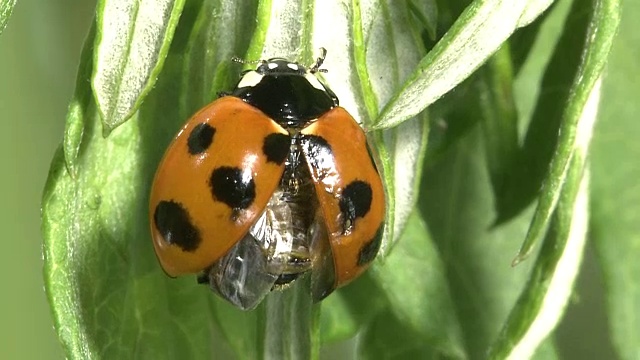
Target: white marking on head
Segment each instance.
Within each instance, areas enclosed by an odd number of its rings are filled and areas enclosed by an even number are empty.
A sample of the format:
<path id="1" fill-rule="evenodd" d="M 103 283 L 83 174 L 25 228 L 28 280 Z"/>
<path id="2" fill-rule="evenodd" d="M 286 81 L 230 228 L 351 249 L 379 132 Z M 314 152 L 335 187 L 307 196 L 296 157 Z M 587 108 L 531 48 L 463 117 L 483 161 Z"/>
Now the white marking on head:
<path id="1" fill-rule="evenodd" d="M 255 71 L 250 71 L 245 74 L 244 75 L 240 81 L 237 86 L 238 88 L 251 87 L 256 86 L 262 79 L 263 77 L 264 76 Z"/>
<path id="2" fill-rule="evenodd" d="M 298 71 L 299 69 L 299 68 L 298 64 L 294 63 L 287 63 L 287 67 L 291 69 L 291 70 Z"/>
<path id="3" fill-rule="evenodd" d="M 315 88 L 322 91 L 326 91 L 325 87 L 323 86 L 316 76 L 310 73 L 307 73 L 306 72 L 305 77 L 310 84 Z"/>
<path id="4" fill-rule="evenodd" d="M 269 63 L 267 65 L 270 70 L 276 69 L 278 66 L 278 64 L 273 62 Z"/>

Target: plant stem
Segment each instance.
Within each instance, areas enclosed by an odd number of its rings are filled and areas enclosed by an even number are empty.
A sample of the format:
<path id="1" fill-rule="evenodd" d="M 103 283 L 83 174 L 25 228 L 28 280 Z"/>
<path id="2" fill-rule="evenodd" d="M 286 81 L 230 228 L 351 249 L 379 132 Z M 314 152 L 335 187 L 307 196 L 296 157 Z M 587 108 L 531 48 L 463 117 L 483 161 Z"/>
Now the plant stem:
<path id="1" fill-rule="evenodd" d="M 261 326 L 263 343 L 262 350 L 264 360 L 275 359 L 317 359 L 319 350 L 319 324 L 320 306 L 312 302 L 310 288 L 310 276 L 305 276 L 297 281 L 289 288 L 282 291 L 275 291 L 267 296 L 262 312 L 262 320 L 259 326 Z"/>

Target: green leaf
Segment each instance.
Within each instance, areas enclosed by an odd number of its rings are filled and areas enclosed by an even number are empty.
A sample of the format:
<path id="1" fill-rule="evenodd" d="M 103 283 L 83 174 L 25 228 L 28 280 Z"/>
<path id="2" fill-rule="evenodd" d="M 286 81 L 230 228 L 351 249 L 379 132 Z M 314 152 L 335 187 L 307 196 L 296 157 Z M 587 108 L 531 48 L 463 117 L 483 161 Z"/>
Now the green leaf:
<path id="1" fill-rule="evenodd" d="M 483 131 L 485 150 L 493 191 L 497 198 L 501 198 L 510 169 L 518 150 L 518 116 L 512 87 L 513 79 L 512 61 L 509 47 L 506 43 L 477 73 L 478 79 L 473 90 L 475 104 L 466 111 L 467 117 L 472 118 L 479 115 Z"/>
<path id="2" fill-rule="evenodd" d="M 261 303 L 255 311 L 242 311 L 226 301 L 210 293 L 208 293 L 214 320 L 220 329 L 221 335 L 226 341 L 230 348 L 230 357 L 241 359 L 257 359 L 261 353 L 260 345 L 262 340 L 259 334 L 261 330 L 257 324 L 260 324 L 264 306 Z M 225 343 L 212 342 L 216 349 L 215 354 L 217 354 L 217 348 Z M 220 358 L 226 358 L 221 353 Z"/>
<path id="3" fill-rule="evenodd" d="M 549 104 L 539 110 L 546 115 L 544 121 L 550 123 L 549 119 L 559 119 L 559 134 L 547 174 L 543 182 L 536 211 L 524 242 L 513 263 L 516 264 L 528 256 L 540 235 L 547 227 L 558 200 L 567 172 L 569 164 L 577 146 L 590 139 L 597 106 L 588 103 L 589 97 L 603 71 L 619 21 L 619 4 L 617 0 L 576 0 L 571 11 L 566 27 L 545 77 L 556 86 L 552 87 L 559 90 L 560 94 L 544 94 L 556 99 L 547 99 L 557 106 Z M 549 140 L 543 138 L 548 132 L 539 133 L 539 129 L 550 129 L 544 125 L 537 126 L 536 117 L 542 122 L 542 113 L 538 118 L 535 114 L 525 142 L 524 154 L 541 154 L 541 144 Z M 567 63 L 567 58 L 574 59 L 576 72 L 567 74 L 558 73 L 562 67 L 557 62 Z M 540 165 L 540 156 L 544 156 L 544 152 L 540 155 L 532 155 L 535 159 L 528 159 Z M 569 80 L 570 86 L 558 84 L 558 81 Z M 584 12 L 585 5 L 591 5 L 592 12 Z M 535 145 L 529 151 L 527 143 Z"/>
<path id="4" fill-rule="evenodd" d="M 2 34 L 3 30 L 4 30 L 13 11 L 13 9 L 16 3 L 16 0 L 0 0 L 0 34 Z"/>
<path id="5" fill-rule="evenodd" d="M 640 188 L 637 183 L 640 178 L 639 145 L 640 123 L 638 119 L 640 105 L 636 99 L 640 89 L 637 60 L 640 56 L 640 38 L 637 28 L 637 19 L 640 14 L 640 3 L 636 1 L 624 1 L 621 6 L 622 17 L 618 36 L 614 42 L 610 58 L 603 78 L 602 97 L 599 117 L 595 130 L 591 154 L 592 172 L 592 216 L 590 237 L 593 241 L 604 281 L 607 316 L 609 324 L 608 331 L 598 331 L 609 336 L 619 359 L 636 359 L 640 357 L 640 304 L 640 263 L 637 258 L 640 251 L 640 213 L 637 208 L 640 203 Z"/>
<path id="6" fill-rule="evenodd" d="M 68 356 L 74 358 L 129 358 L 161 358 L 185 356 L 192 358 L 207 358 L 212 349 L 208 345 L 212 327 L 205 314 L 207 292 L 192 286 L 184 286 L 192 279 L 170 280 L 158 270 L 146 227 L 146 202 L 148 183 L 142 176 L 146 155 L 140 144 L 140 119 L 134 118 L 106 140 L 102 138 L 98 116 L 92 104 L 93 114 L 85 129 L 86 149 L 77 163 L 77 175 L 73 179 L 65 170 L 62 152 L 58 152 L 53 164 L 43 199 L 43 231 L 45 239 L 45 283 L 58 331 Z"/>
<path id="7" fill-rule="evenodd" d="M 490 178 L 487 170 L 486 157 L 483 152 L 482 133 L 479 123 L 446 150 L 431 167 L 425 169 L 422 186 L 423 190 L 420 202 L 432 238 L 444 265 L 453 306 L 462 331 L 465 354 L 470 358 L 483 358 L 519 296 L 529 275 L 530 263 L 514 268 L 510 267 L 513 252 L 518 248 L 519 240 L 523 238 L 530 220 L 530 213 L 522 215 L 507 223 L 492 227 L 495 214 Z"/>
<path id="8" fill-rule="evenodd" d="M 526 124 L 530 114 L 528 103 L 536 98 L 539 79 L 553 47 L 548 39 L 556 38 L 568 9 L 569 1 L 564 1 L 556 5 L 548 16 L 538 18 L 535 23 L 519 30 L 476 73 L 443 98 L 433 105 L 433 113 L 437 121 L 432 127 L 429 161 L 437 160 L 440 153 L 456 142 L 478 123 L 482 125 L 485 149 L 498 213 L 498 223 L 509 219 L 519 212 L 512 212 L 504 215 L 509 204 L 520 202 L 524 205 L 532 202 L 532 196 L 523 192 L 520 186 L 530 178 L 514 180 L 515 175 L 529 168 L 520 159 L 520 118 Z M 515 66 L 521 67 L 527 54 L 532 54 L 524 64 L 524 70 L 514 79 Z M 527 197 L 526 201 L 522 201 L 522 197 Z"/>
<path id="9" fill-rule="evenodd" d="M 408 1 L 409 8 L 411 12 L 419 22 L 421 27 L 423 27 L 432 41 L 436 39 L 437 35 L 438 17 L 438 3 L 434 0 L 429 0 L 416 3 L 416 1 Z"/>
<path id="10" fill-rule="evenodd" d="M 498 359 L 511 358 L 515 359 L 531 357 L 541 343 L 554 329 L 561 317 L 572 293 L 573 286 L 579 270 L 586 242 L 588 226 L 588 189 L 589 177 L 586 162 L 589 139 L 585 139 L 573 156 L 551 224 L 527 284 L 489 354 L 489 359 Z M 593 89 L 587 105 L 597 107 L 600 94 L 600 86 Z M 595 119 L 595 111 L 585 111 L 583 115 L 592 117 L 591 122 Z"/>
<path id="11" fill-rule="evenodd" d="M 85 86 L 87 79 L 90 79 L 93 69 L 93 62 L 89 60 L 93 53 L 93 40 L 95 36 L 95 24 L 94 22 L 85 41 L 85 45 L 82 51 L 80 65 L 76 79 L 76 86 L 75 91 L 68 107 L 65 128 L 64 140 L 62 145 L 66 168 L 67 171 L 72 178 L 76 176 L 76 161 L 80 153 L 84 134 L 85 124 L 91 121 L 93 114 L 93 98 L 90 86 Z"/>
<path id="12" fill-rule="evenodd" d="M 430 346 L 423 339 L 420 334 L 413 332 L 388 310 L 376 317 L 359 338 L 360 344 L 357 359 L 423 359 L 456 358 L 461 359 L 465 357 L 443 357 L 442 352 Z"/>
<path id="13" fill-rule="evenodd" d="M 339 289 L 333 294 L 322 302 L 321 325 L 322 336 L 323 342 L 330 342 L 343 341 L 357 336 L 359 332 L 371 322 L 373 318 L 385 310 L 389 306 L 384 294 L 376 282 L 371 276 L 371 272 L 368 271 L 348 285 Z M 329 323 L 333 321 L 339 322 L 337 324 Z M 377 263 L 371 266 L 378 266 Z"/>
<path id="14" fill-rule="evenodd" d="M 362 114 L 365 126 L 377 117 L 382 106 L 388 102 L 418 62 L 423 53 L 419 31 L 412 27 L 409 6 L 407 2 L 395 2 L 391 5 L 383 1 L 355 4 L 351 26 L 355 37 L 354 50 L 355 68 L 353 72 L 358 74 L 356 82 L 360 87 L 354 90 L 364 99 L 366 114 Z M 379 154 L 383 178 L 387 194 L 387 220 L 384 239 L 378 256 L 384 258 L 399 238 L 416 202 L 423 158 L 427 141 L 428 126 L 425 114 L 412 119 L 397 127 L 384 132 L 378 131 L 370 133 L 369 139 L 373 141 Z"/>
<path id="15" fill-rule="evenodd" d="M 164 61 L 184 4 L 184 0 L 141 1 L 129 0 L 120 0 L 110 1 L 102 0 L 98 3 L 97 18 L 97 35 L 95 41 L 94 70 L 92 81 L 94 95 L 102 118 L 105 135 L 110 133 L 115 128 L 123 123 L 133 115 L 155 83 Z"/>
<path id="16" fill-rule="evenodd" d="M 354 315 L 350 310 L 348 302 L 339 290 L 338 292 L 322 301 L 322 309 L 320 317 L 320 327 L 321 341 L 323 344 L 341 341 L 348 339 L 356 334 L 361 324 L 358 321 Z"/>
<path id="17" fill-rule="evenodd" d="M 532 24 L 517 31 L 510 40 L 510 44 L 515 73 L 514 86 L 515 98 L 521 123 L 519 127 L 521 135 L 525 134 L 540 97 L 550 89 L 541 89 L 545 85 L 544 78 L 545 72 L 563 32 L 564 24 L 567 19 L 572 4 L 571 0 L 556 1 L 544 15 L 540 17 Z"/>
<path id="18" fill-rule="evenodd" d="M 513 72 L 520 77 L 520 72 L 524 65 L 533 62 L 547 62 L 554 47 L 544 42 L 553 42 L 554 46 L 561 33 L 561 29 L 562 23 L 566 16 L 570 3 L 569 1 L 559 1 L 554 3 L 534 21 L 529 25 L 519 29 L 511 36 L 509 40 L 512 62 Z"/>
<path id="19" fill-rule="evenodd" d="M 410 217 L 406 228 L 392 253 L 383 261 L 377 261 L 370 270 L 347 287 L 343 288 L 322 303 L 322 312 L 323 340 L 328 341 L 344 340 L 357 335 L 355 352 L 364 358 L 379 358 L 386 354 L 398 354 L 405 347 L 427 354 L 458 358 L 465 358 L 460 329 L 456 317 L 447 283 L 445 271 L 437 250 L 431 242 L 424 223 L 416 212 Z M 421 345 L 409 344 L 416 341 Z M 362 337 L 362 329 L 366 333 Z"/>
<path id="20" fill-rule="evenodd" d="M 402 328 L 404 332 L 417 339 L 423 348 L 434 354 L 447 358 L 466 358 L 462 339 L 462 334 L 456 315 L 447 281 L 446 271 L 437 249 L 431 240 L 424 223 L 417 211 L 409 219 L 405 230 L 394 250 L 383 262 L 378 262 L 370 272 L 371 277 L 386 298 L 388 312 L 383 312 L 379 317 L 398 323 L 397 327 Z M 375 334 L 370 341 L 363 341 L 359 347 L 365 352 L 374 347 L 375 343 L 388 345 L 392 352 L 397 352 L 397 347 L 392 345 L 394 329 L 374 326 L 370 333 Z M 379 323 L 386 323 L 379 318 Z"/>
<path id="21" fill-rule="evenodd" d="M 424 57 L 397 94 L 387 103 L 375 125 L 379 129 L 392 127 L 418 114 L 435 101 L 461 82 L 488 59 L 517 28 L 527 25 L 548 7 L 551 2 L 547 0 L 540 0 L 527 2 L 506 0 L 484 1 L 476 0 L 466 9 L 436 46 Z"/>
<path id="22" fill-rule="evenodd" d="M 292 0 L 276 1 L 261 1 L 258 12 L 262 14 L 268 7 L 269 11 L 264 13 L 262 26 L 254 38 L 249 51 L 252 60 L 265 59 L 275 57 L 283 57 L 296 60 L 303 63 L 313 61 L 317 48 L 312 48 L 311 38 L 316 14 L 313 1 L 309 0 L 297 1 Z M 327 21 L 326 17 L 320 14 L 321 18 L 317 21 Z"/>
<path id="23" fill-rule="evenodd" d="M 546 62 L 547 54 L 534 39 L 548 35 L 545 20 L 520 38 L 501 45 L 511 32 L 536 19 L 552 0 L 521 2 L 483 0 L 448 2 L 421 1 L 246 1 L 204 0 L 191 2 L 159 3 L 166 10 L 154 19 L 158 36 L 142 42 L 155 60 L 146 68 L 132 68 L 132 62 L 110 64 L 143 80 L 129 98 L 131 120 L 118 127 L 105 140 L 101 118 L 105 109 L 89 79 L 105 64 L 105 47 L 108 2 L 100 3 L 98 24 L 87 40 L 68 116 L 64 142 L 54 159 L 43 199 L 43 232 L 45 239 L 45 283 L 57 330 L 69 358 L 318 358 L 320 342 L 336 342 L 348 349 L 336 357 L 485 358 L 492 347 L 495 357 L 528 355 L 546 359 L 557 358 L 554 339 L 542 341 L 555 326 L 565 306 L 582 252 L 580 238 L 566 232 L 582 218 L 586 207 L 574 205 L 577 188 L 573 164 L 554 190 L 561 189 L 548 234 L 536 260 L 515 268 L 508 266 L 529 225 L 534 208 L 500 218 L 507 195 L 530 196 L 519 209 L 529 205 L 537 193 L 500 191 L 518 163 L 518 115 L 525 126 L 529 115 L 518 94 L 512 95 L 515 77 L 528 72 L 532 61 Z M 322 302 L 322 312 L 310 303 L 305 278 L 287 291 L 270 295 L 256 311 L 241 312 L 196 283 L 193 277 L 168 279 L 157 264 L 148 234 L 148 193 L 156 166 L 167 144 L 185 121 L 196 110 L 233 86 L 243 66 L 230 62 L 233 55 L 251 61 L 280 55 L 311 64 L 321 46 L 328 49 L 323 76 L 345 107 L 366 128 L 386 186 L 389 213 L 381 255 L 369 271 Z M 632 359 L 637 352 L 635 318 L 629 314 L 639 298 L 623 282 L 638 271 L 632 260 L 615 261 L 635 253 L 637 228 L 630 225 L 635 212 L 619 209 L 607 182 L 593 177 L 593 183 L 606 190 L 594 197 L 594 210 L 603 217 L 594 222 L 609 288 L 612 327 L 620 353 Z M 565 74 L 565 93 L 579 72 L 591 85 L 575 84 L 574 97 L 596 92 L 600 73 L 593 70 L 605 56 L 606 38 L 611 36 L 611 18 L 589 14 L 606 14 L 610 2 L 599 0 L 594 8 L 584 6 L 586 0 L 574 0 L 589 11 L 573 11 L 566 31 L 578 28 L 572 35 L 584 40 L 588 23 L 595 36 L 566 48 L 564 54 L 573 54 L 550 64 Z M 593 100 L 568 101 L 537 102 L 544 110 L 571 113 L 594 117 Z M 568 163 L 584 162 L 592 121 L 579 120 Z M 113 32 L 133 44 L 144 23 L 139 20 L 143 4 L 118 20 L 131 24 Z M 601 179 L 613 170 L 630 141 L 613 154 L 599 154 Z M 555 146 L 555 137 L 525 146 L 527 152 L 542 154 Z M 608 222 L 617 224 L 624 252 L 610 248 Z M 424 56 L 436 31 L 456 22 L 432 52 Z M 420 111 L 454 86 L 458 87 L 427 114 Z M 637 178 L 620 170 L 614 190 Z M 121 89 L 106 89 L 104 95 L 121 102 Z M 120 59 L 131 59 L 128 45 L 117 51 Z M 424 156 L 429 125 L 433 149 Z M 424 221 L 414 207 L 419 192 Z M 545 82 L 541 90 L 543 99 L 553 82 Z M 535 102 L 538 83 L 528 84 Z M 547 120 L 546 127 L 557 130 L 559 125 Z M 546 170 L 552 151 L 542 161 Z M 486 62 L 475 76 L 468 75 Z M 630 205 L 636 196 L 623 200 Z"/>
<path id="24" fill-rule="evenodd" d="M 160 271 L 149 239 L 147 204 L 149 187 L 155 166 L 171 134 L 158 125 L 158 119 L 167 119 L 165 127 L 173 127 L 187 115 L 179 115 L 169 99 L 178 99 L 174 80 L 179 78 L 180 56 L 170 59 L 160 81 L 137 116 L 113 132 L 107 140 L 102 136 L 100 118 L 95 103 L 81 98 L 91 91 L 87 69 L 92 67 L 92 54 L 85 50 L 80 68 L 78 86 L 68 117 L 68 123 L 83 124 L 82 143 L 74 166 L 76 170 L 73 178 L 66 170 L 62 150 L 58 152 L 53 162 L 43 197 L 43 225 L 45 265 L 45 284 L 59 336 L 69 358 L 171 358 L 182 357 L 207 359 L 213 352 L 213 327 L 208 303 L 209 291 L 196 285 L 193 278 L 170 279 Z M 88 39 L 86 49 L 90 49 L 92 39 Z"/>
<path id="25" fill-rule="evenodd" d="M 194 28 L 187 39 L 175 39 L 174 41 L 185 44 L 184 76 L 182 80 L 182 88 L 180 104 L 184 113 L 191 114 L 217 97 L 219 92 L 226 89 L 231 89 L 237 81 L 240 67 L 232 62 L 232 57 L 244 57 L 255 30 L 251 25 L 255 26 L 254 22 L 246 22 L 246 19 L 252 19 L 256 17 L 257 5 L 249 2 L 225 1 L 204 1 L 195 21 Z M 216 21 L 212 21 L 211 14 L 216 14 Z"/>
<path id="26" fill-rule="evenodd" d="M 571 7 L 571 1 L 560 1 L 554 5 L 543 19 L 538 19 L 534 24 L 518 31 L 510 41 L 512 60 L 518 72 L 513 84 L 514 96 L 518 117 L 518 132 L 524 135 L 524 140 L 520 140 L 518 150 L 502 157 L 508 164 L 501 163 L 502 175 L 498 183 L 494 182 L 497 213 L 496 225 L 507 221 L 518 214 L 534 201 L 540 190 L 547 171 L 553 149 L 556 146 L 559 122 L 578 63 L 578 54 L 582 49 L 579 41 L 572 41 L 565 38 L 565 43 L 558 45 L 567 15 Z"/>

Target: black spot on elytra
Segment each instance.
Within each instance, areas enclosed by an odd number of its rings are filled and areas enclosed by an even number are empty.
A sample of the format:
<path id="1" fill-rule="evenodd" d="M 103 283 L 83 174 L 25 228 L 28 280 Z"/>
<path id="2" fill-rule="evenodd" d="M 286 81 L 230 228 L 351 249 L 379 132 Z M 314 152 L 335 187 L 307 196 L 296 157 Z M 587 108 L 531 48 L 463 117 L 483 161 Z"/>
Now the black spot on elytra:
<path id="1" fill-rule="evenodd" d="M 314 135 L 302 135 L 300 141 L 302 148 L 306 155 L 309 165 L 321 173 L 323 169 L 331 169 L 334 165 L 334 160 L 332 148 L 324 138 Z"/>
<path id="2" fill-rule="evenodd" d="M 248 208 L 253 202 L 255 198 L 255 183 L 251 175 L 244 177 L 241 169 L 234 167 L 220 167 L 212 171 L 209 184 L 213 196 L 215 200 L 222 202 L 234 210 L 239 210 Z"/>
<path id="3" fill-rule="evenodd" d="M 155 225 L 166 242 L 173 245 L 180 247 L 183 251 L 192 252 L 197 249 L 201 241 L 200 233 L 197 228 L 192 222 L 188 212 L 180 203 L 173 201 L 161 201 L 156 207 L 154 213 L 154 219 Z"/>
<path id="4" fill-rule="evenodd" d="M 357 264 L 358 266 L 362 266 L 367 264 L 371 262 L 376 256 L 378 252 L 380 247 L 383 234 L 383 224 L 380 225 L 374 236 L 371 240 L 364 244 L 359 253 Z"/>
<path id="5" fill-rule="evenodd" d="M 188 150 L 191 155 L 195 155 L 200 154 L 206 151 L 210 146 L 213 141 L 216 129 L 212 127 L 206 123 L 200 123 L 194 127 L 189 136 L 187 142 Z"/>
<path id="6" fill-rule="evenodd" d="M 350 230 L 354 222 L 358 217 L 362 218 L 369 212 L 372 201 L 372 190 L 369 184 L 360 180 L 355 180 L 349 184 L 343 189 L 339 204 L 340 210 L 343 216 L 344 226 L 345 231 Z"/>
<path id="7" fill-rule="evenodd" d="M 287 135 L 279 133 L 273 133 L 265 137 L 263 145 L 263 152 L 266 156 L 268 162 L 272 162 L 281 165 L 285 160 L 289 152 L 290 146 L 290 137 Z"/>

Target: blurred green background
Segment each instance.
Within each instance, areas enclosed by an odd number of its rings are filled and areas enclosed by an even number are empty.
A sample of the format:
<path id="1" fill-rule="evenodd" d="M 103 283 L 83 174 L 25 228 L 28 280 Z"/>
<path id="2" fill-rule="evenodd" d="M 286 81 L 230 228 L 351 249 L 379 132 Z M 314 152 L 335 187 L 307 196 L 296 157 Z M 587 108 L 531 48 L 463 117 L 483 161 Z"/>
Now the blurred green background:
<path id="1" fill-rule="evenodd" d="M 93 14 L 95 1 L 75 0 L 41 1 L 37 0 L 20 0 L 17 4 L 7 27 L 0 37 L 0 111 L 3 127 L 0 137 L 2 178 L 0 185 L 2 196 L 0 221 L 4 239 L 0 257 L 0 276 L 4 294 L 0 298 L 0 359 L 60 359 L 64 357 L 55 335 L 43 288 L 40 224 L 40 198 L 51 158 L 62 137 L 67 104 L 72 94 L 81 47 Z M 606 359 L 614 356 L 607 335 L 601 277 L 590 248 L 579 281 L 575 299 L 556 335 L 560 358 L 569 359 L 591 358 Z M 617 39 L 604 89 L 602 114 L 612 114 L 617 106 L 625 101 L 618 96 L 626 97 L 636 104 L 638 94 L 624 94 L 614 91 L 620 84 L 638 89 L 640 44 L 633 39 L 638 36 L 630 12 L 640 14 L 640 6 L 633 2 L 626 2 L 620 31 L 622 36 Z M 617 101 L 609 101 L 614 95 Z"/>

